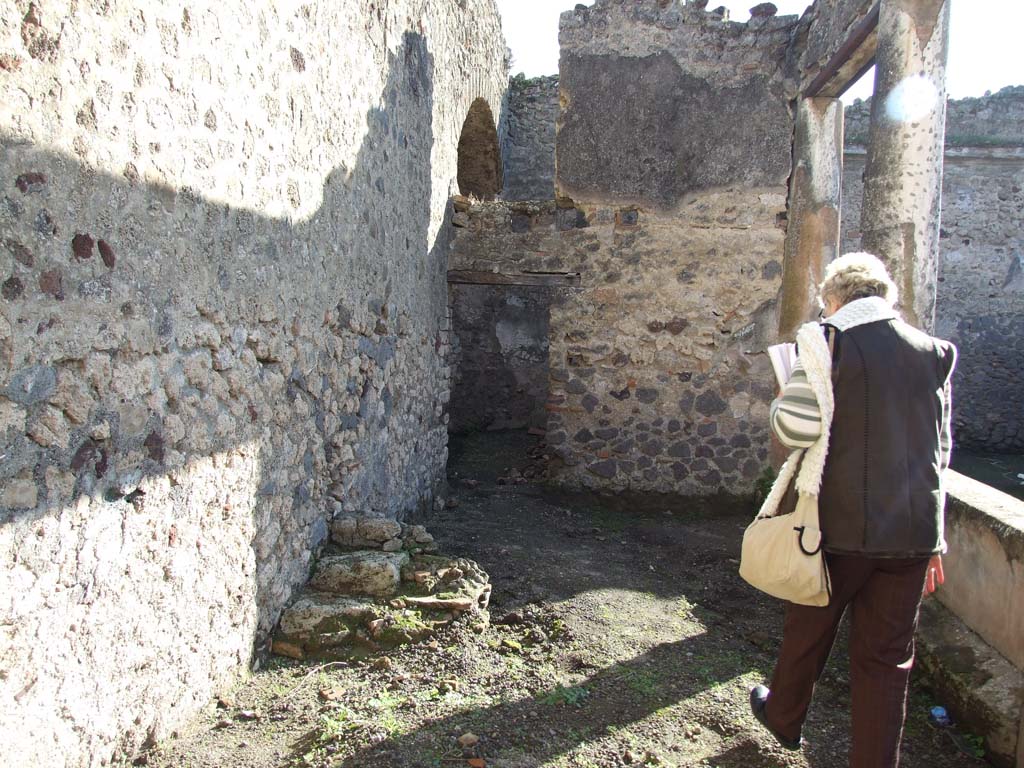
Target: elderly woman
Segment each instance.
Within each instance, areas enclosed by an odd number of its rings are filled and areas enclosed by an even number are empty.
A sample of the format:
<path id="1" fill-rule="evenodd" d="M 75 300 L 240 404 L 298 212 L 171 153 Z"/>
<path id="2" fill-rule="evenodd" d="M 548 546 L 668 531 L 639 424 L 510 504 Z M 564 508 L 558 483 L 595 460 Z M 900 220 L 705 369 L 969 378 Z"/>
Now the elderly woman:
<path id="1" fill-rule="evenodd" d="M 886 768 L 897 766 L 920 600 L 942 581 L 940 552 L 944 552 L 942 475 L 950 458 L 950 380 L 957 354 L 953 344 L 930 336 L 903 322 L 893 308 L 898 293 L 883 264 L 869 253 L 850 253 L 830 264 L 820 289 L 823 331 L 832 349 L 831 381 L 835 405 L 819 497 L 820 528 L 833 592 L 825 608 L 787 604 L 782 645 L 770 687 L 758 686 L 751 691 L 751 707 L 758 720 L 787 748 L 800 749 L 801 732 L 815 684 L 827 661 L 842 615 L 849 607 L 852 621 L 849 646 L 852 705 L 852 742 L 849 765 L 855 768 Z M 784 444 L 793 448 L 809 447 L 823 433 L 817 403 L 800 364 L 770 411 L 773 430 Z"/>

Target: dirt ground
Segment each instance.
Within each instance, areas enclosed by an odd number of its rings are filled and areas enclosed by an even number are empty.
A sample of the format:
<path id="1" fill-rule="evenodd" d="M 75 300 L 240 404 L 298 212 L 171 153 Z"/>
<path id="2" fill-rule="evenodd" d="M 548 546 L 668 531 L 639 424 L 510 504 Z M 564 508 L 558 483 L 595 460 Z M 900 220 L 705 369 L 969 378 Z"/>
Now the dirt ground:
<path id="1" fill-rule="evenodd" d="M 446 553 L 473 558 L 490 574 L 494 589 L 489 627 L 460 622 L 430 640 L 374 658 L 322 667 L 278 658 L 209 707 L 190 727 L 136 760 L 134 764 L 173 768 L 353 768 L 357 766 L 508 768 L 645 765 L 733 768 L 836 768 L 846 765 L 849 705 L 845 643 L 842 639 L 818 688 L 799 754 L 782 750 L 748 713 L 748 690 L 768 677 L 781 635 L 782 605 L 747 586 L 736 574 L 741 533 L 754 510 L 720 502 L 680 507 L 678 502 L 554 495 L 537 483 L 498 484 L 509 468 L 523 464 L 535 439 L 522 434 L 477 435 L 453 442 L 449 482 L 458 504 L 424 520 Z M 982 764 L 958 750 L 951 731 L 935 730 L 926 721 L 932 701 L 920 680 L 914 680 L 901 763 L 904 768 L 947 768 Z"/>

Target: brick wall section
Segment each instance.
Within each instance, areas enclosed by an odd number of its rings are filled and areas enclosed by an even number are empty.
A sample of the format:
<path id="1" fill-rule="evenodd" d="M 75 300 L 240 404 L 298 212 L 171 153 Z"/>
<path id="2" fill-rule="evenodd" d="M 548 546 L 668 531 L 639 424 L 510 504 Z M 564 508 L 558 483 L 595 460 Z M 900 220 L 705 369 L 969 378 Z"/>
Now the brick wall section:
<path id="1" fill-rule="evenodd" d="M 1024 211 L 1024 87 L 1005 88 L 988 97 L 949 101 L 947 109 L 947 147 L 944 165 L 936 332 L 959 345 L 960 359 L 954 381 L 956 442 L 964 447 L 1014 453 L 1024 449 Z M 866 136 L 868 101 L 846 108 L 848 142 L 844 170 L 842 251 L 860 249 L 859 227 L 864 155 L 854 144 L 859 136 Z"/>
<path id="2" fill-rule="evenodd" d="M 521 75 L 510 79 L 507 114 L 507 129 L 503 149 L 503 159 L 505 167 L 505 187 L 501 198 L 509 200 L 545 200 L 554 198 L 555 140 L 555 129 L 559 108 L 559 88 L 557 75 L 527 79 Z"/>
<path id="3" fill-rule="evenodd" d="M 93 2 L 35 4 L 4 0 L 0 4 L 0 437 L 0 572 L 5 760 L 15 766 L 91 766 L 168 734 L 250 661 L 295 586 L 301 584 L 331 516 L 342 510 L 394 518 L 432 499 L 446 463 L 447 346 L 445 261 L 459 132 L 473 98 L 483 97 L 499 115 L 507 79 L 504 42 L 493 0 L 335 4 L 329 7 L 230 4 L 211 9 L 174 1 L 151 7 Z"/>

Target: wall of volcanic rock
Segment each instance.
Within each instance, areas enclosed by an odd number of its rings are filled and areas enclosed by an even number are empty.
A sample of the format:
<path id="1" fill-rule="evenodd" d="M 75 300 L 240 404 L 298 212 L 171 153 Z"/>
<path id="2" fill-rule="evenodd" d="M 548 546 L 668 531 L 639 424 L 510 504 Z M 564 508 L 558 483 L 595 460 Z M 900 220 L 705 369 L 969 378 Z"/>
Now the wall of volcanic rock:
<path id="1" fill-rule="evenodd" d="M 553 477 L 563 485 L 692 494 L 749 493 L 768 461 L 767 407 L 773 395 L 773 379 L 763 349 L 775 340 L 793 126 L 790 102 L 797 88 L 788 49 L 799 22 L 796 16 L 776 17 L 766 8 L 747 23 L 734 23 L 694 5 L 601 1 L 561 15 L 560 112 L 557 130 L 556 221 L 571 220 L 574 227 L 559 231 L 559 258 L 530 256 L 552 268 L 581 272 L 581 286 L 551 308 L 549 440 L 562 460 Z"/>
<path id="2" fill-rule="evenodd" d="M 500 116 L 507 82 L 506 50 L 494 0 L 351 2 L 329 5 L 60 2 L 1 1 L 0 10 L 0 505 L 0 709 L 6 762 L 18 766 L 91 766 L 164 737 L 252 660 L 295 586 L 302 583 L 331 516 L 342 511 L 392 518 L 431 501 L 446 465 L 447 335 L 445 274 L 460 131 L 472 101 L 480 97 Z"/>

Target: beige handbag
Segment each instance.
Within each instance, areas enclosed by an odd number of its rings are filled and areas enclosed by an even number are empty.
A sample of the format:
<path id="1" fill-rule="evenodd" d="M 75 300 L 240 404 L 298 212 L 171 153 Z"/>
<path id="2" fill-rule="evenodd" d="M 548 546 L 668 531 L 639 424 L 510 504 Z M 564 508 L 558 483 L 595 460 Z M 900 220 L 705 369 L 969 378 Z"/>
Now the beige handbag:
<path id="1" fill-rule="evenodd" d="M 777 509 L 791 508 L 792 497 L 796 496 L 795 510 L 791 512 L 773 514 L 764 507 L 743 533 L 740 576 L 756 588 L 772 596 L 797 604 L 812 606 L 828 606 L 831 592 L 828 571 L 822 551 L 822 539 L 819 526 L 818 501 L 816 496 L 796 492 L 791 484 Z"/>
<path id="2" fill-rule="evenodd" d="M 826 459 L 834 404 L 831 382 L 832 334 L 827 342 L 818 323 L 807 323 L 796 333 L 802 361 L 821 413 L 821 435 L 808 449 L 794 451 L 783 465 L 757 516 L 744 532 L 739 575 L 753 586 L 773 596 L 798 604 L 812 606 L 827 606 L 830 598 L 830 582 L 823 553 L 818 508 L 818 493 Z"/>

